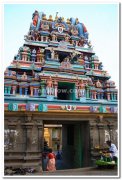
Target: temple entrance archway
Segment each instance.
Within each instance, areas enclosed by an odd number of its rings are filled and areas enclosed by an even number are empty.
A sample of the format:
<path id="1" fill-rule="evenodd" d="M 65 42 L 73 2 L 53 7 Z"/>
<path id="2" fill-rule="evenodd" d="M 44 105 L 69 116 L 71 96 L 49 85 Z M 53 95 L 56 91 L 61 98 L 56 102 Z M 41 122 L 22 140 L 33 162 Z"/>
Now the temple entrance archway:
<path id="1" fill-rule="evenodd" d="M 44 143 L 44 146 L 47 145 L 49 147 L 47 148 L 52 148 L 54 153 L 57 154 L 58 150 L 59 151 L 61 155 L 61 159 L 57 159 L 56 162 L 56 167 L 58 170 L 65 169 L 77 168 L 89 166 L 90 164 L 90 156 L 89 151 L 90 153 L 89 136 L 90 138 L 89 131 L 89 125 L 88 121 L 79 122 L 73 121 L 57 121 L 59 122 L 53 121 L 44 121 L 44 140 L 43 140 L 45 143 L 46 140 L 46 144 Z M 43 159 L 43 170 L 46 170 L 46 168 L 47 158 L 46 160 L 44 156 Z M 58 149 L 58 145 L 60 145 L 59 150 Z"/>

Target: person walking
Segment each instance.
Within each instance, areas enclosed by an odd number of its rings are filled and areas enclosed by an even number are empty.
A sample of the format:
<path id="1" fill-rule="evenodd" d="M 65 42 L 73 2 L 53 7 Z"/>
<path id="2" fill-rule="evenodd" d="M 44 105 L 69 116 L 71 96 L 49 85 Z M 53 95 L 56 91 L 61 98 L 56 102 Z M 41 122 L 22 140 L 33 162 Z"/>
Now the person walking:
<path id="1" fill-rule="evenodd" d="M 49 152 L 50 153 L 46 156 L 48 156 L 47 166 L 46 170 L 47 168 L 47 171 L 56 171 L 56 157 L 54 153 L 53 154 L 52 149 L 50 149 Z"/>

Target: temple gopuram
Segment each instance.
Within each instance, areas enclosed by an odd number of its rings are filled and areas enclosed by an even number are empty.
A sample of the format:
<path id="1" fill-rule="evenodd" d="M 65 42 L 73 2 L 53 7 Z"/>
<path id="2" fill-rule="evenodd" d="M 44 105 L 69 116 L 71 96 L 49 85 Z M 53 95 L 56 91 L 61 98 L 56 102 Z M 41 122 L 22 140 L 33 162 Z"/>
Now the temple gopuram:
<path id="1" fill-rule="evenodd" d="M 89 34 L 84 24 L 76 18 L 63 19 L 63 17 L 59 17 L 57 12 L 54 20 L 51 14 L 48 18 L 45 13 L 36 11 L 32 15 L 32 21 L 27 35 L 24 36 L 24 44 L 19 49 L 17 53 L 14 57 L 11 63 L 4 72 L 4 121 L 5 135 L 4 139 L 5 143 L 5 164 L 4 162 L 5 168 L 9 167 L 28 168 L 34 168 L 38 171 L 44 171 L 44 162 L 43 160 L 44 144 L 45 139 L 49 147 L 56 151 L 58 144 L 62 154 L 62 160 L 65 165 L 64 168 L 76 168 L 93 166 L 96 159 L 99 155 L 100 150 L 106 149 L 106 140 L 110 139 L 114 143 L 117 145 L 117 129 L 118 124 L 117 115 L 117 90 L 115 85 L 107 71 L 103 69 L 102 63 L 94 52 L 93 47 L 89 38 Z"/>

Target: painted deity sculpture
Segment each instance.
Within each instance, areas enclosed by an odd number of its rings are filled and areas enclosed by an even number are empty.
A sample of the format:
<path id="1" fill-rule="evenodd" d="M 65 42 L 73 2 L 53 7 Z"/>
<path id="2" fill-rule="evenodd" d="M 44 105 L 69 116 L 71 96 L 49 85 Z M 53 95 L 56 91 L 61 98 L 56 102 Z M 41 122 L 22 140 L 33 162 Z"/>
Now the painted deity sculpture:
<path id="1" fill-rule="evenodd" d="M 101 82 L 98 80 L 96 83 L 96 87 L 101 88 L 102 86 Z"/>
<path id="2" fill-rule="evenodd" d="M 68 42 L 69 42 L 70 37 L 67 35 L 65 37 L 65 41 Z"/>
<path id="3" fill-rule="evenodd" d="M 37 26 L 37 25 L 39 14 L 37 10 L 36 9 L 34 13 L 33 14 L 33 18 L 32 16 L 33 21 L 33 25 L 36 26 Z"/>
<path id="4" fill-rule="evenodd" d="M 53 21 L 52 15 L 49 15 L 49 17 L 48 21 Z"/>
<path id="5" fill-rule="evenodd" d="M 43 22 L 42 24 L 41 22 L 41 30 L 46 31 L 50 30 L 49 29 L 49 26 L 47 22 Z"/>
<path id="6" fill-rule="evenodd" d="M 39 30 L 40 26 L 40 24 L 42 20 L 45 15 L 43 12 L 41 12 L 39 13 L 36 9 L 32 16 L 32 22 L 30 28 L 30 30 Z"/>
<path id="7" fill-rule="evenodd" d="M 71 24 L 71 22 L 69 18 L 68 18 L 66 23 L 69 25 Z"/>
<path id="8" fill-rule="evenodd" d="M 78 30 L 78 35 L 81 37 L 85 37 L 83 38 L 88 39 L 88 33 L 86 28 L 84 24 L 79 22 L 78 18 L 74 19 L 75 18 L 70 18 L 71 24 L 74 25 L 75 25 L 75 26 Z"/>
<path id="9" fill-rule="evenodd" d="M 54 52 L 53 48 L 50 50 L 51 54 L 51 59 L 55 59 L 55 50 Z"/>
<path id="10" fill-rule="evenodd" d="M 80 79 L 78 86 L 78 96 L 80 97 L 84 97 L 85 95 L 85 86 L 82 79 L 81 81 Z"/>
<path id="11" fill-rule="evenodd" d="M 24 72 L 21 78 L 22 80 L 26 80 L 27 79 L 27 75 L 26 72 Z"/>
<path id="12" fill-rule="evenodd" d="M 55 34 L 53 32 L 52 37 L 52 41 L 57 41 L 57 38 Z"/>
<path id="13" fill-rule="evenodd" d="M 78 31 L 76 27 L 74 26 L 73 25 L 71 29 L 71 33 L 73 36 L 77 36 L 78 35 Z"/>
<path id="14" fill-rule="evenodd" d="M 69 56 L 67 56 L 61 63 L 61 64 L 60 68 L 64 68 L 67 69 L 72 67 L 69 59 Z"/>
<path id="15" fill-rule="evenodd" d="M 53 93 L 53 85 L 52 78 L 51 75 L 47 81 L 47 95 L 52 95 Z"/>
<path id="16" fill-rule="evenodd" d="M 55 56 L 54 56 L 56 60 L 59 60 L 59 56 L 57 52 L 55 52 Z"/>
<path id="17" fill-rule="evenodd" d="M 45 49 L 39 48 L 37 52 L 37 62 L 44 63 L 44 50 Z"/>
<path id="18" fill-rule="evenodd" d="M 30 48 L 26 46 L 21 46 L 23 47 L 20 47 L 19 51 L 22 58 L 22 61 L 30 61 L 30 57 L 31 53 L 30 52 Z"/>
<path id="19" fill-rule="evenodd" d="M 32 52 L 31 57 L 31 61 L 35 62 L 36 60 L 36 49 L 33 49 Z"/>
<path id="20" fill-rule="evenodd" d="M 85 63 L 83 58 L 83 54 L 81 54 L 78 58 L 78 62 L 79 64 L 84 66 Z"/>
<path id="21" fill-rule="evenodd" d="M 93 47 L 90 40 L 89 42 L 88 40 L 87 44 L 89 48 L 92 48 Z"/>

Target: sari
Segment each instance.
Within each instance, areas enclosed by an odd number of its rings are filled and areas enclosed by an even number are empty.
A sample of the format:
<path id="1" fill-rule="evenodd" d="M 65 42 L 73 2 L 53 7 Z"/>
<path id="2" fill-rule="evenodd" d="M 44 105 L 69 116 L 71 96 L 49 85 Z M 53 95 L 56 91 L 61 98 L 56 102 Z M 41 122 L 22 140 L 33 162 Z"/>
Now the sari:
<path id="1" fill-rule="evenodd" d="M 55 159 L 55 154 L 53 153 L 49 153 L 48 156 L 47 169 L 47 171 L 56 171 L 56 169 L 55 162 L 56 164 Z"/>

